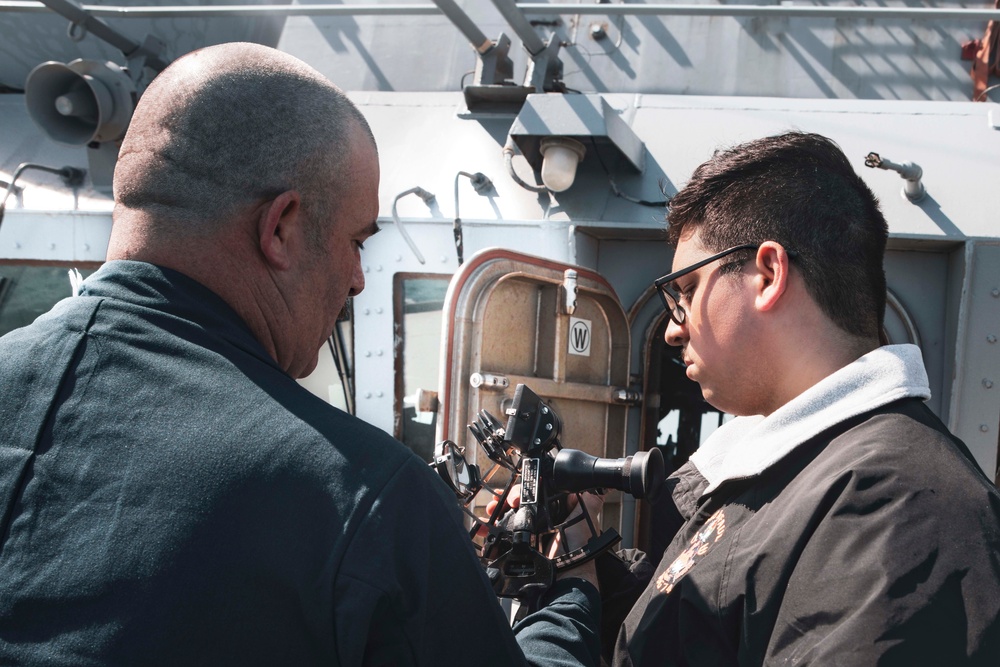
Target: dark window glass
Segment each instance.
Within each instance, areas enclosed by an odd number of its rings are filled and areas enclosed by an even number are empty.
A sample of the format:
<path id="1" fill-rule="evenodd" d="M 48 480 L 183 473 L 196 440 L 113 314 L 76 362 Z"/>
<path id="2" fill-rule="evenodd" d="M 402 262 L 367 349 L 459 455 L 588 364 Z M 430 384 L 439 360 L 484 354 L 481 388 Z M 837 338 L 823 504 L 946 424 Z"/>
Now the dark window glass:
<path id="1" fill-rule="evenodd" d="M 72 290 L 69 275 L 70 268 L 62 267 L 49 267 L 0 265 L 0 335 L 30 324 L 39 316 L 50 310 L 55 303 L 72 295 Z M 83 277 L 89 276 L 95 269 L 88 269 L 79 271 Z"/>

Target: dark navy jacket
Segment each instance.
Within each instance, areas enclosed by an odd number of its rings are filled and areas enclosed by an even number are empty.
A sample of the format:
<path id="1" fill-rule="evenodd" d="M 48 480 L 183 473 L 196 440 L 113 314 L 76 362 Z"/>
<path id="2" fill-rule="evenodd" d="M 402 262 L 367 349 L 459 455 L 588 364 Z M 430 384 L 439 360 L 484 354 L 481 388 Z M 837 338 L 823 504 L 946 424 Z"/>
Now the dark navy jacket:
<path id="1" fill-rule="evenodd" d="M 237 315 L 212 292 L 177 272 L 138 262 L 110 262 L 85 283 L 80 296 L 64 300 L 35 323 L 0 340 L 0 663 L 59 665 L 381 665 L 523 664 L 524 659 L 470 546 L 453 497 L 418 457 L 381 431 L 314 398 L 277 367 Z M 596 652 L 596 593 L 590 585 L 561 582 L 554 604 L 519 628 L 522 646 L 534 663 L 553 664 L 591 663 Z"/>

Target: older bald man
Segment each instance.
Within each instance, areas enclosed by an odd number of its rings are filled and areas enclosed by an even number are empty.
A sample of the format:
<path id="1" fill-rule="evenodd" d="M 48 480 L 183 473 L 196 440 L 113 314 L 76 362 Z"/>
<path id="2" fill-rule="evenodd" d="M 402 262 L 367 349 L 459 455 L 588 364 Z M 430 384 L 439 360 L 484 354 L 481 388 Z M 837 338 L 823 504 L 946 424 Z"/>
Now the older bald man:
<path id="1" fill-rule="evenodd" d="M 0 339 L 0 662 L 55 665 L 395 665 L 524 664 L 521 644 L 532 663 L 596 663 L 597 590 L 583 579 L 565 578 L 553 589 L 551 604 L 511 633 L 461 526 L 454 499 L 422 461 L 384 433 L 318 400 L 293 381 L 311 372 L 347 298 L 365 287 L 359 257 L 363 242 L 377 231 L 379 159 L 369 126 L 344 94 L 306 64 L 277 51 L 248 43 L 202 49 L 180 59 L 156 79 L 141 99 L 123 144 L 115 175 L 114 222 L 107 263 L 85 283 L 79 296 L 65 300 L 35 323 Z"/>

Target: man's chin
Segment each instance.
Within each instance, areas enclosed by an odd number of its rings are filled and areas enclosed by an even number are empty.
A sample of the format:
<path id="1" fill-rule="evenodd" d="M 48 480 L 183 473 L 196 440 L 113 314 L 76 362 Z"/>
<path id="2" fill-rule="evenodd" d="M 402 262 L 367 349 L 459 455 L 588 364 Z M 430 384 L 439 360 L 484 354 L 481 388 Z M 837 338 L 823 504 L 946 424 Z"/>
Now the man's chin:
<path id="1" fill-rule="evenodd" d="M 700 374 L 700 370 L 698 366 L 694 363 L 689 362 L 685 364 L 685 374 L 687 378 L 700 384 L 702 383 L 699 379 Z"/>
<path id="2" fill-rule="evenodd" d="M 306 377 L 313 373 L 318 366 L 319 350 L 315 353 L 310 361 L 298 368 L 290 368 L 288 372 L 294 379 L 301 379 Z"/>
<path id="3" fill-rule="evenodd" d="M 702 396 L 706 403 L 707 403 L 714 409 L 724 412 L 728 412 L 725 407 L 721 405 L 719 396 L 709 388 L 700 385 Z"/>

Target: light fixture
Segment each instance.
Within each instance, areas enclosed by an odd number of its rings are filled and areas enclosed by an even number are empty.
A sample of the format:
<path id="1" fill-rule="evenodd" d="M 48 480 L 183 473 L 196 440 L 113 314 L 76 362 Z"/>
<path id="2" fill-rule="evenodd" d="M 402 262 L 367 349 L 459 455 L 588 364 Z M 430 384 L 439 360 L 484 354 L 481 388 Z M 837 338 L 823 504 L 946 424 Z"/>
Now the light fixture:
<path id="1" fill-rule="evenodd" d="M 537 171 L 541 172 L 542 182 L 549 191 L 563 192 L 573 184 L 577 168 L 589 153 L 600 153 L 594 157 L 613 170 L 620 164 L 630 171 L 641 172 L 644 166 L 645 146 L 616 110 L 599 94 L 571 94 L 547 93 L 529 95 L 511 127 L 509 141 L 516 145 L 527 162 Z"/>
<path id="2" fill-rule="evenodd" d="M 571 187 L 574 181 L 578 164 L 583 158 L 586 152 L 583 144 L 578 140 L 566 137 L 546 137 L 540 141 L 540 152 L 542 156 L 541 178 L 544 185 L 550 190 L 556 192 L 562 192 Z"/>

